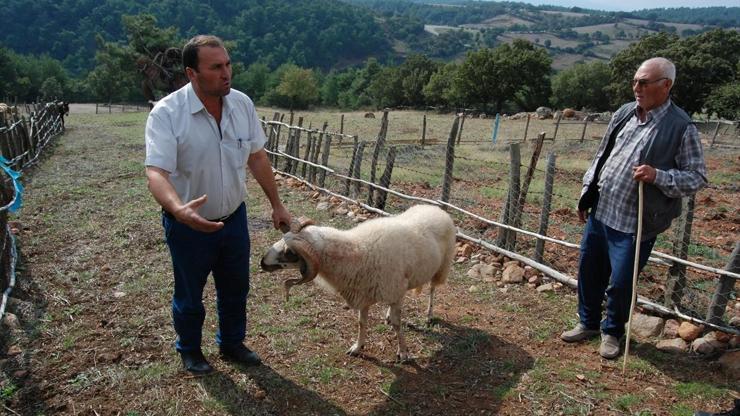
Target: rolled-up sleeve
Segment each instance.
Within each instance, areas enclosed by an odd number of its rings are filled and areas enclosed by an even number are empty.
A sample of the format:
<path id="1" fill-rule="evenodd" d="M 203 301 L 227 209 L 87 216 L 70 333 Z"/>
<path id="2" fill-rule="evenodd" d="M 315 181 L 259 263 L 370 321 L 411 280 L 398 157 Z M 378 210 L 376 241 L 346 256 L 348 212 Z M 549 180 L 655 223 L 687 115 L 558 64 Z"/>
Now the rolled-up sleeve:
<path id="1" fill-rule="evenodd" d="M 171 173 L 175 171 L 177 164 L 177 142 L 172 129 L 168 122 L 164 120 L 156 113 L 150 113 L 146 123 L 145 134 L 145 140 L 146 152 L 145 165 L 150 166 L 157 167 Z"/>
<path id="2" fill-rule="evenodd" d="M 682 137 L 682 142 L 678 153 L 675 160 L 678 167 L 677 169 L 662 170 L 656 170 L 656 176 L 654 184 L 667 196 L 672 198 L 676 198 L 690 195 L 695 193 L 707 184 L 706 170 L 702 147 L 696 127 L 690 123 Z"/>

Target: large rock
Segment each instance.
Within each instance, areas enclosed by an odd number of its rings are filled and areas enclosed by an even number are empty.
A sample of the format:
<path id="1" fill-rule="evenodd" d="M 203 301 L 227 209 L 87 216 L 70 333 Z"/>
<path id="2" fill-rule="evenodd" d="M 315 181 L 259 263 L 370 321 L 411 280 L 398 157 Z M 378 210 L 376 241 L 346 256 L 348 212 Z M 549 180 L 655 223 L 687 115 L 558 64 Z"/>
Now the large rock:
<path id="1" fill-rule="evenodd" d="M 552 118 L 552 109 L 542 106 L 543 107 L 539 107 L 536 109 L 536 113 L 539 119 L 543 119 Z"/>
<path id="2" fill-rule="evenodd" d="M 671 338 L 673 339 L 662 340 L 657 343 L 656 346 L 657 349 L 665 352 L 676 353 L 685 353 L 688 349 L 688 345 L 683 339 L 679 338 Z"/>
<path id="3" fill-rule="evenodd" d="M 739 350 L 725 352 L 718 360 L 718 362 L 727 374 L 734 378 L 740 378 L 740 350 Z"/>
<path id="4" fill-rule="evenodd" d="M 727 344 L 717 341 L 711 337 L 707 336 L 706 337 L 698 338 L 694 340 L 691 344 L 691 350 L 697 353 L 705 355 L 710 355 L 718 351 L 720 351 L 726 348 Z"/>
<path id="5" fill-rule="evenodd" d="M 669 319 L 665 321 L 663 329 L 662 336 L 666 338 L 674 338 L 678 336 L 678 331 L 680 324 L 677 320 L 673 319 Z"/>
<path id="6" fill-rule="evenodd" d="M 684 341 L 691 342 L 699 337 L 704 329 L 703 326 L 697 325 L 687 321 L 684 321 L 679 327 L 678 334 Z"/>
<path id="7" fill-rule="evenodd" d="M 502 281 L 506 283 L 520 283 L 523 281 L 525 272 L 523 268 L 515 264 L 511 264 L 503 270 Z"/>
<path id="8" fill-rule="evenodd" d="M 566 118 L 572 118 L 576 115 L 576 111 L 575 110 L 570 108 L 567 108 L 562 111 L 562 116 Z"/>
<path id="9" fill-rule="evenodd" d="M 631 322 L 632 329 L 637 336 L 644 338 L 651 338 L 660 335 L 664 325 L 664 321 L 660 318 L 638 313 L 635 313 L 632 318 L 632 324 Z"/>

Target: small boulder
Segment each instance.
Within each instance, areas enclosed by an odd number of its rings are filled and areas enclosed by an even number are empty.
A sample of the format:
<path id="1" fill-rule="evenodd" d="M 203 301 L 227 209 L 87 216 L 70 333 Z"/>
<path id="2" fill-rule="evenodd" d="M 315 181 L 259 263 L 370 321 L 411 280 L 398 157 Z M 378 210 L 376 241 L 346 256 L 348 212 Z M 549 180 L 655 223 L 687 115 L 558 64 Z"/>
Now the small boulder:
<path id="1" fill-rule="evenodd" d="M 543 119 L 552 118 L 552 109 L 542 106 L 536 109 L 536 113 L 539 119 Z"/>
<path id="2" fill-rule="evenodd" d="M 678 331 L 680 324 L 677 320 L 673 319 L 669 319 L 665 321 L 663 329 L 662 336 L 666 338 L 674 338 L 678 336 Z"/>
<path id="3" fill-rule="evenodd" d="M 484 279 L 489 279 L 493 280 L 495 276 L 496 269 L 492 266 L 485 263 L 481 265 L 480 270 L 480 276 Z"/>
<path id="4" fill-rule="evenodd" d="M 481 278 L 480 270 L 483 264 L 479 263 L 474 265 L 470 268 L 466 274 L 468 277 L 472 278 L 477 279 Z"/>
<path id="5" fill-rule="evenodd" d="M 544 292 L 549 292 L 553 291 L 553 284 L 551 283 L 547 283 L 541 285 L 536 288 L 537 292 L 543 293 Z"/>
<path id="6" fill-rule="evenodd" d="M 637 336 L 644 338 L 649 338 L 659 336 L 664 326 L 663 319 L 639 313 L 635 313 L 632 318 L 632 324 L 631 322 L 632 329 Z"/>
<path id="7" fill-rule="evenodd" d="M 715 341 L 709 340 L 705 338 L 696 338 L 691 344 L 691 350 L 697 353 L 705 355 L 709 355 L 714 353 L 717 349 L 715 345 Z"/>
<path id="8" fill-rule="evenodd" d="M 328 201 L 322 201 L 317 204 L 316 209 L 320 211 L 324 211 L 328 210 L 330 205 L 329 205 Z"/>
<path id="9" fill-rule="evenodd" d="M 502 277 L 502 281 L 506 283 L 522 283 L 524 276 L 524 269 L 517 265 L 512 264 L 504 269 Z"/>
<path id="10" fill-rule="evenodd" d="M 691 342 L 699 337 L 704 329 L 703 326 L 697 325 L 687 321 L 681 323 L 678 330 L 678 334 L 684 341 Z"/>
<path id="11" fill-rule="evenodd" d="M 563 110 L 562 115 L 563 117 L 568 118 L 572 118 L 576 115 L 576 111 L 575 110 L 570 108 L 567 108 Z"/>
<path id="12" fill-rule="evenodd" d="M 688 349 L 688 344 L 683 339 L 679 338 L 671 338 L 673 339 L 661 340 L 655 345 L 657 349 L 665 352 L 674 353 L 685 353 Z"/>

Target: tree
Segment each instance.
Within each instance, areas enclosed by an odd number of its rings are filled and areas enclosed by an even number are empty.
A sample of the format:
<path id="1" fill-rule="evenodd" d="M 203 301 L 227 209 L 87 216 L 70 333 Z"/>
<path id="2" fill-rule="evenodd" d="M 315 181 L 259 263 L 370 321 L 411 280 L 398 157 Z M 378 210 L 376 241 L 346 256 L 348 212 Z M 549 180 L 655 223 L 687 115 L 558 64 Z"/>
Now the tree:
<path id="1" fill-rule="evenodd" d="M 616 55 L 611 62 L 611 82 L 608 88 L 612 103 L 615 107 L 634 98 L 629 82 L 641 63 L 650 57 L 661 56 L 671 60 L 676 66 L 677 71 L 675 85 L 672 91 L 672 96 L 676 103 L 686 110 L 689 114 L 701 111 L 711 91 L 737 77 L 738 70 L 737 63 L 740 59 L 740 33 L 733 30 L 716 29 L 693 37 L 682 39 L 673 34 L 661 33 L 646 37 Z"/>
<path id="2" fill-rule="evenodd" d="M 303 69 L 295 66 L 286 70 L 282 76 L 279 84 L 276 89 L 277 94 L 287 100 L 289 109 L 304 109 L 317 101 L 319 97 L 319 92 L 318 83 L 312 69 Z"/>
<path id="3" fill-rule="evenodd" d="M 458 65 L 453 62 L 444 65 L 438 68 L 430 77 L 429 81 L 423 90 L 426 103 L 433 106 L 458 105 L 461 101 L 461 97 L 455 95 L 455 91 L 452 85 L 454 80 L 457 75 Z"/>
<path id="4" fill-rule="evenodd" d="M 467 104 L 477 106 L 485 110 L 492 108 L 495 112 L 501 112 L 506 101 L 513 101 L 523 107 L 541 105 L 550 95 L 549 76 L 551 60 L 544 49 L 534 47 L 529 41 L 517 40 L 512 45 L 505 44 L 493 49 L 484 48 L 474 52 L 469 52 L 465 60 L 461 65 L 453 82 L 453 88 Z"/>
<path id="5" fill-rule="evenodd" d="M 602 111 L 608 109 L 608 96 L 605 89 L 610 79 L 609 65 L 600 61 L 595 61 L 591 63 L 580 63 L 564 70 L 554 76 L 552 83 L 552 103 L 559 108 L 569 107 L 578 109 L 583 108 Z"/>
<path id="6" fill-rule="evenodd" d="M 235 88 L 246 93 L 256 102 L 260 101 L 267 91 L 270 74 L 269 68 L 266 64 L 258 62 L 251 65 L 244 71 L 234 75 L 232 81 Z"/>
<path id="7" fill-rule="evenodd" d="M 424 55 L 417 54 L 413 54 L 404 62 L 398 67 L 398 76 L 400 80 L 401 93 L 403 100 L 403 104 L 415 107 L 423 106 L 425 102 L 423 89 L 427 84 L 432 74 L 436 69 L 437 65 Z"/>
<path id="8" fill-rule="evenodd" d="M 740 120 L 740 83 L 736 82 L 730 82 L 715 89 L 709 96 L 706 101 L 706 109 L 708 114 L 715 114 L 719 117 L 731 120 Z"/>
<path id="9" fill-rule="evenodd" d="M 45 80 L 42 84 L 40 89 L 41 91 L 41 98 L 46 101 L 51 101 L 57 99 L 61 99 L 63 96 L 63 92 L 62 87 L 58 80 L 54 77 L 50 77 Z"/>

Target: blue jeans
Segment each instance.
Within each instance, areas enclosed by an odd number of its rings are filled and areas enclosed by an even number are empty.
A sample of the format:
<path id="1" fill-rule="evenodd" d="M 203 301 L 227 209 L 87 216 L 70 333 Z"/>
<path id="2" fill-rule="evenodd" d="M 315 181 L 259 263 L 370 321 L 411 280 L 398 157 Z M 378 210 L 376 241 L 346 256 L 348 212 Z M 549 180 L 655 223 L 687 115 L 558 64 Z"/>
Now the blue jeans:
<path id="1" fill-rule="evenodd" d="M 581 323 L 588 329 L 597 329 L 601 323 L 601 332 L 619 338 L 623 336 L 629 313 L 632 293 L 632 279 L 634 263 L 635 243 L 634 234 L 617 231 L 598 221 L 592 214 L 588 218 L 581 243 L 580 252 L 578 284 L 579 315 Z M 640 251 L 639 270 L 644 268 L 656 238 L 641 242 Z M 603 299 L 606 293 L 606 318 L 601 321 Z"/>
<path id="2" fill-rule="evenodd" d="M 190 351 L 199 350 L 201 345 L 202 328 L 206 313 L 202 300 L 203 289 L 206 283 L 208 274 L 212 272 L 215 285 L 219 326 L 216 336 L 216 342 L 220 345 L 238 344 L 244 340 L 246 333 L 246 301 L 249 290 L 249 273 L 250 245 L 245 203 L 242 203 L 235 213 L 227 220 L 221 230 L 211 233 L 200 232 L 176 221 L 173 217 L 163 214 L 162 221 L 173 264 L 175 287 L 172 302 L 172 313 L 175 330 L 178 336 L 176 347 L 178 351 Z"/>

